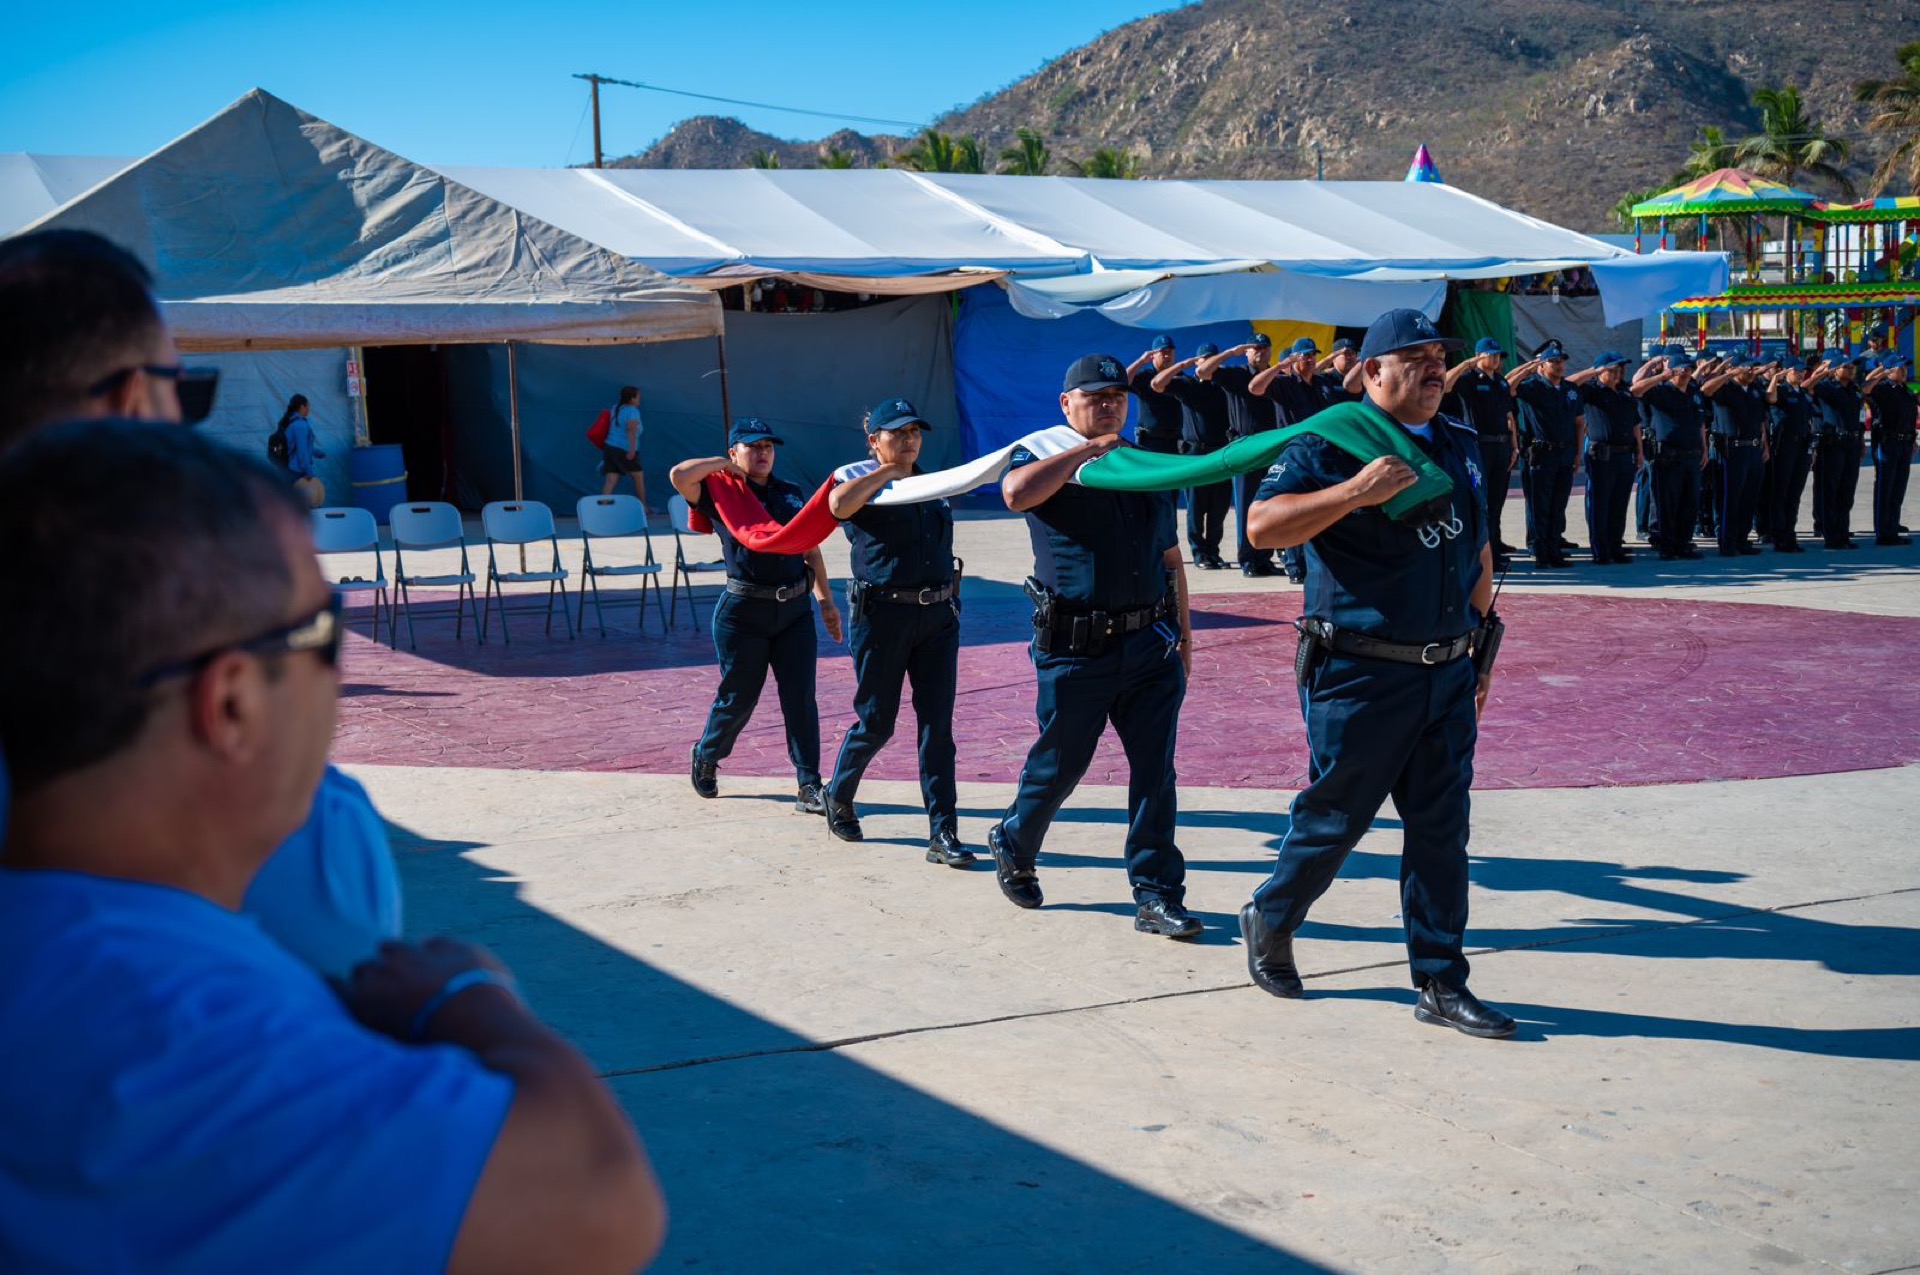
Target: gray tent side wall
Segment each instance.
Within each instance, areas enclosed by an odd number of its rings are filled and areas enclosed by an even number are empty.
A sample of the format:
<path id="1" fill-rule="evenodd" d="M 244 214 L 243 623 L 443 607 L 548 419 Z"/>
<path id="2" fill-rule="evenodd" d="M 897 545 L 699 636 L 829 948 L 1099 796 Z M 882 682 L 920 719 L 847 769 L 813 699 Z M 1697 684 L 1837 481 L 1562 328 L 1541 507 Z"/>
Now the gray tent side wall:
<path id="1" fill-rule="evenodd" d="M 913 402 L 932 425 L 920 463 L 931 470 L 963 462 L 954 385 L 951 300 L 937 294 L 822 315 L 725 314 L 733 415 L 766 419 L 785 440 L 775 472 L 811 490 L 837 466 L 866 456 L 861 415 L 884 397 L 901 396 Z M 598 411 L 613 404 L 621 384 L 639 385 L 645 427 L 641 447 L 650 504 L 663 508 L 668 498 L 667 470 L 682 459 L 720 454 L 724 446 L 716 341 L 696 340 L 613 347 L 518 346 L 525 495 L 569 516 L 579 496 L 600 491 L 599 458 L 584 436 Z M 500 346 L 471 346 L 450 350 L 458 499 L 464 508 L 511 497 L 512 485 L 506 350 Z"/>

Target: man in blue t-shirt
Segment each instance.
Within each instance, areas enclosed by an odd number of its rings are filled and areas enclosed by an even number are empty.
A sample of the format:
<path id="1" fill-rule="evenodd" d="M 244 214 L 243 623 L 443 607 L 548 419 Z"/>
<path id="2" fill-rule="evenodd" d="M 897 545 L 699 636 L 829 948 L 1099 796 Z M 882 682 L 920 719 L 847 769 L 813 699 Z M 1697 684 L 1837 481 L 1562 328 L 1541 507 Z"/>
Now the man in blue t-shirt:
<path id="1" fill-rule="evenodd" d="M 302 504 L 274 470 L 191 432 L 110 419 L 42 429 L 0 460 L 0 594 L 10 599 L 0 638 L 0 739 L 12 769 L 14 802 L 0 881 L 0 1270 L 457 1271 L 479 1268 L 632 1270 L 656 1252 L 664 1221 L 657 1187 L 625 1115 L 585 1060 L 524 1010 L 504 969 L 482 950 L 462 943 L 389 944 L 336 992 L 238 910 L 257 871 L 305 817 L 324 766 L 338 696 L 339 604 L 319 572 Z M 61 582 L 106 579 L 112 589 L 75 589 Z"/>

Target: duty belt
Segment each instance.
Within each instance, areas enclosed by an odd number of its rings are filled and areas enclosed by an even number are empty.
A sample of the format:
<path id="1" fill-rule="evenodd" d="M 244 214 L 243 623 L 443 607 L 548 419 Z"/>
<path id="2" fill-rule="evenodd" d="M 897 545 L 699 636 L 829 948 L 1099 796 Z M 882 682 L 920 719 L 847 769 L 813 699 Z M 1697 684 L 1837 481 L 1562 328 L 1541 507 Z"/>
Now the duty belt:
<path id="1" fill-rule="evenodd" d="M 1628 445 L 1589 444 L 1587 454 L 1590 458 L 1599 461 L 1605 461 L 1617 454 L 1624 456 L 1631 454 L 1632 450 Z"/>
<path id="2" fill-rule="evenodd" d="M 1758 447 L 1762 445 L 1763 440 L 1758 438 L 1748 439 L 1729 438 L 1721 440 L 1724 445 L 1737 448 L 1748 447 Z"/>
<path id="3" fill-rule="evenodd" d="M 759 585 L 729 577 L 726 582 L 726 589 L 729 594 L 753 600 L 767 600 L 783 602 L 803 596 L 810 589 L 810 580 L 806 578 L 788 585 L 780 586 Z"/>
<path id="4" fill-rule="evenodd" d="M 918 589 L 891 589 L 860 582 L 864 599 L 896 604 L 929 606 L 948 601 L 954 596 L 954 589 L 951 583 L 945 585 Z"/>
<path id="5" fill-rule="evenodd" d="M 1030 577 L 1024 587 L 1035 606 L 1033 621 L 1037 649 L 1046 653 L 1075 656 L 1089 656 L 1102 653 L 1118 638 L 1146 629 L 1159 622 L 1176 616 L 1178 612 L 1177 596 L 1171 590 L 1152 606 L 1123 611 L 1079 610 L 1062 605 L 1052 594 Z"/>
<path id="6" fill-rule="evenodd" d="M 1916 433 L 1885 434 L 1880 440 L 1882 446 L 1890 445 L 1911 444 L 1916 440 Z"/>
<path id="7" fill-rule="evenodd" d="M 1391 642 L 1337 627 L 1329 622 L 1310 617 L 1302 617 L 1295 622 L 1297 628 L 1312 635 L 1322 644 L 1339 654 L 1424 666 L 1444 665 L 1470 655 L 1473 634 L 1469 632 L 1456 638 L 1419 644 Z"/>

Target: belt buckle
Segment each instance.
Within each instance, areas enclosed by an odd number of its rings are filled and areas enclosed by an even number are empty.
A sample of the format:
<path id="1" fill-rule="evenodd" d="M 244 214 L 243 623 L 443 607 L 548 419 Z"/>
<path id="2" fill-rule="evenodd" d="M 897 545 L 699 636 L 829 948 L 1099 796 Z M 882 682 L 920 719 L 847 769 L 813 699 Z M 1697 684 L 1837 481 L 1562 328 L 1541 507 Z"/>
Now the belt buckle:
<path id="1" fill-rule="evenodd" d="M 1432 653 L 1437 651 L 1444 652 L 1450 649 L 1451 644 L 1444 644 L 1436 642 L 1431 642 L 1422 647 L 1420 654 L 1420 661 L 1422 665 L 1433 666 L 1442 661 Z"/>
<path id="2" fill-rule="evenodd" d="M 939 599 L 932 596 L 936 590 L 930 587 L 922 587 L 916 597 L 917 604 L 923 607 L 931 605 Z"/>

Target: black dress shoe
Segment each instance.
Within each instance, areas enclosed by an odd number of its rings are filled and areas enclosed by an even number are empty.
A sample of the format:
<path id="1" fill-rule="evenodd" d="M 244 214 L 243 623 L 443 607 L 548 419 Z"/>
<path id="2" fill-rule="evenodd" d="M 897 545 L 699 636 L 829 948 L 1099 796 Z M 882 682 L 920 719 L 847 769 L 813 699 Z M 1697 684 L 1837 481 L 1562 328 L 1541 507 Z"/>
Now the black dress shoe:
<path id="1" fill-rule="evenodd" d="M 1278 931 L 1267 926 L 1254 904 L 1248 902 L 1240 911 L 1240 929 L 1246 952 L 1251 981 L 1258 987 L 1276 997 L 1295 999 L 1304 998 L 1304 989 L 1294 960 L 1291 933 Z"/>
<path id="2" fill-rule="evenodd" d="M 1243 564 L 1241 569 L 1244 576 L 1251 577 L 1269 577 L 1275 574 L 1275 569 L 1270 562 L 1255 561 Z"/>
<path id="3" fill-rule="evenodd" d="M 691 753 L 690 762 L 690 776 L 692 787 L 698 796 L 709 799 L 717 797 L 717 764 L 702 758 L 696 750 Z"/>
<path id="4" fill-rule="evenodd" d="M 1004 896 L 1018 907 L 1026 909 L 1038 909 L 1044 901 L 1035 870 L 1017 865 L 1003 837 L 1001 825 L 997 824 L 988 832 L 988 845 L 995 864 L 997 882 Z"/>
<path id="5" fill-rule="evenodd" d="M 1577 543 L 1563 536 L 1558 539 L 1558 546 L 1562 551 L 1571 550 L 1575 550 L 1580 547 Z"/>
<path id="6" fill-rule="evenodd" d="M 1204 931 L 1204 925 L 1198 919 L 1191 916 L 1181 905 L 1159 897 L 1152 897 L 1138 905 L 1135 923 L 1136 931 L 1183 940 L 1195 938 Z"/>
<path id="7" fill-rule="evenodd" d="M 1763 553 L 1760 548 L 1750 543 L 1743 543 L 1737 547 L 1738 554 L 1745 556 L 1759 556 Z"/>
<path id="8" fill-rule="evenodd" d="M 1688 560 L 1699 560 L 1703 559 L 1703 555 L 1697 548 L 1689 547 L 1679 551 L 1678 555 L 1681 559 Z"/>
<path id="9" fill-rule="evenodd" d="M 825 812 L 828 830 L 834 838 L 849 842 L 862 842 L 864 835 L 855 808 L 851 802 L 842 802 L 827 797 L 825 801 Z"/>
<path id="10" fill-rule="evenodd" d="M 1912 541 L 1910 537 L 1901 535 L 1886 537 L 1876 537 L 1875 543 L 1879 546 L 1887 546 L 1891 547 L 1911 545 Z"/>
<path id="11" fill-rule="evenodd" d="M 1466 988 L 1452 988 L 1430 981 L 1422 990 L 1415 1011 L 1415 1018 L 1422 1023 L 1449 1026 L 1467 1035 L 1484 1038 L 1503 1038 L 1513 1035 L 1517 1028 L 1516 1020 L 1505 1013 L 1482 1003 Z"/>
<path id="12" fill-rule="evenodd" d="M 977 862 L 976 856 L 962 845 L 956 833 L 950 830 L 943 830 L 930 837 L 925 861 L 955 868 L 969 868 Z"/>
<path id="13" fill-rule="evenodd" d="M 794 807 L 796 812 L 807 814 L 826 814 L 826 802 L 821 784 L 818 781 L 803 783 L 798 786 Z"/>

